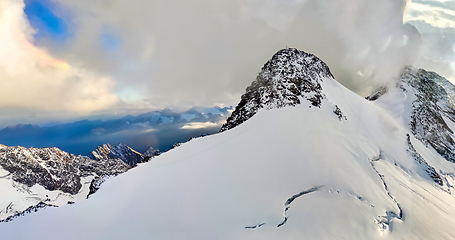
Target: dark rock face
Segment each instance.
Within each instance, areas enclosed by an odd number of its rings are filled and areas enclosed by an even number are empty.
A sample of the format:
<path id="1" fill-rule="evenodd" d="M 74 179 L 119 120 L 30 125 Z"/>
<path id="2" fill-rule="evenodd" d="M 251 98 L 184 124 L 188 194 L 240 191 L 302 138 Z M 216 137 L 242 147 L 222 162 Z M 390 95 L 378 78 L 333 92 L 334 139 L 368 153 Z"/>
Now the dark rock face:
<path id="1" fill-rule="evenodd" d="M 88 158 L 74 155 L 63 151 L 57 148 L 35 148 L 13 147 L 0 148 L 0 166 L 11 173 L 13 180 L 31 187 L 36 184 L 43 186 L 46 190 L 60 190 L 63 192 L 71 194 L 77 194 L 82 186 L 81 181 L 81 177 L 93 175 L 101 176 L 110 175 L 116 175 L 124 172 L 128 170 L 129 166 L 123 162 L 117 159 L 98 161 L 92 160 Z"/>
<path id="2" fill-rule="evenodd" d="M 103 183 L 107 180 L 108 176 L 102 177 L 96 176 L 91 182 L 89 189 L 89 194 L 88 192 L 87 198 L 88 198 L 93 194 L 100 189 L 102 183 Z"/>
<path id="3" fill-rule="evenodd" d="M 335 110 L 333 111 L 340 121 L 344 119 L 345 120 L 347 120 L 347 118 L 343 113 L 340 108 L 336 105 L 335 106 Z"/>
<path id="4" fill-rule="evenodd" d="M 146 150 L 143 154 L 144 157 L 149 157 L 149 158 L 157 156 L 161 154 L 161 151 L 158 149 L 151 146 L 146 149 Z"/>
<path id="5" fill-rule="evenodd" d="M 428 72 L 422 69 L 417 70 L 411 67 L 406 67 L 402 74 L 401 80 L 397 85 L 404 91 L 414 93 L 416 99 L 412 104 L 413 109 L 411 113 L 411 119 L 410 124 L 411 130 L 414 136 L 428 147 L 429 146 L 433 147 L 437 152 L 447 160 L 451 162 L 455 162 L 455 143 L 452 137 L 453 133 L 444 120 L 443 116 L 454 122 L 455 122 L 455 110 L 452 104 L 449 103 L 449 97 L 444 87 L 439 84 L 442 82 L 448 83 L 453 87 L 449 82 L 439 75 L 433 72 Z"/>
<path id="6" fill-rule="evenodd" d="M 114 147 L 109 144 L 104 144 L 100 146 L 96 149 L 87 155 L 90 158 L 96 160 L 120 159 L 129 165 L 134 167 L 138 163 L 142 162 L 144 160 L 144 156 L 140 153 L 136 151 L 124 144 L 120 143 L 120 144 Z"/>
<path id="7" fill-rule="evenodd" d="M 325 98 L 320 84 L 324 78 L 333 78 L 333 76 L 325 63 L 317 57 L 311 54 L 291 48 L 279 50 L 263 67 L 255 81 L 246 89 L 246 93 L 242 95 L 240 102 L 225 124 L 221 127 L 220 132 L 226 131 L 239 125 L 255 115 L 259 109 L 264 108 L 269 109 L 290 106 L 294 106 L 301 103 L 301 99 L 305 99 L 310 102 L 312 106 L 321 107 L 321 101 Z"/>
<path id="8" fill-rule="evenodd" d="M 387 86 L 383 86 L 377 89 L 368 96 L 364 98 L 367 100 L 372 101 L 378 100 L 377 99 L 383 95 L 388 92 L 388 88 Z"/>

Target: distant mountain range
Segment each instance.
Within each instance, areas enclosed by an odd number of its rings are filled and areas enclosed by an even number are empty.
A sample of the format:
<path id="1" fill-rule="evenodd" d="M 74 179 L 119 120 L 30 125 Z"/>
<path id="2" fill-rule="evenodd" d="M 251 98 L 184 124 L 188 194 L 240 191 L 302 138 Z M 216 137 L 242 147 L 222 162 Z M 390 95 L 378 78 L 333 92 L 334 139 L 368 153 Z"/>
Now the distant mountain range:
<path id="1" fill-rule="evenodd" d="M 115 145 L 122 143 L 126 144 L 140 152 L 144 152 L 148 147 L 152 146 L 159 149 L 168 150 L 175 142 L 186 142 L 189 138 L 200 135 L 216 133 L 232 111 L 232 107 L 227 107 L 223 108 L 217 107 L 195 107 L 183 112 L 176 112 L 171 109 L 150 112 L 134 116 L 129 115 L 121 118 L 107 121 L 95 120 L 86 120 L 46 127 L 41 127 L 37 125 L 27 124 L 20 124 L 8 127 L 0 131 L 0 143 L 9 146 L 38 147 L 57 147 L 65 151 L 75 154 L 85 155 L 100 145 L 108 143 Z"/>
<path id="2" fill-rule="evenodd" d="M 121 143 L 116 146 L 112 146 L 109 144 L 104 144 L 100 146 L 91 152 L 86 156 L 91 159 L 101 161 L 111 159 L 120 159 L 129 165 L 134 166 L 139 163 L 144 162 L 153 157 L 157 156 L 161 154 L 161 150 L 151 147 L 150 147 L 142 154 L 122 143 Z"/>
<path id="3" fill-rule="evenodd" d="M 0 146 L 0 222 L 7 222 L 31 212 L 35 212 L 42 208 L 57 207 L 82 201 L 97 191 L 105 180 L 125 172 L 141 163 L 146 162 L 162 153 L 159 149 L 150 147 L 142 154 L 121 143 L 115 147 L 108 144 L 103 144 L 85 156 L 77 156 L 63 151 L 57 148 L 32 148 Z"/>
<path id="4" fill-rule="evenodd" d="M 57 148 L 35 148 L 13 147 L 0 146 L 0 222 L 5 221 L 9 221 L 28 212 L 36 211 L 40 208 L 56 207 L 81 201 L 85 199 L 90 195 L 97 191 L 102 182 L 106 179 L 125 172 L 131 168 L 124 159 L 117 158 L 91 159 L 86 157 L 78 156 L 65 152 Z"/>

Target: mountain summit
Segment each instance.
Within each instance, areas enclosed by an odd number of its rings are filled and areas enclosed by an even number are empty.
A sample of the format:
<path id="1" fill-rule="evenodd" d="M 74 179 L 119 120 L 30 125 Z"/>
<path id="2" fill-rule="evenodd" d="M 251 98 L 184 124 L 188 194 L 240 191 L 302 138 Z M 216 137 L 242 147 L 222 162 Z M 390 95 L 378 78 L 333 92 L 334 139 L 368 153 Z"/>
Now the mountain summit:
<path id="1" fill-rule="evenodd" d="M 294 106 L 301 103 L 302 100 L 306 100 L 316 107 L 320 107 L 321 101 L 325 97 L 322 91 L 321 83 L 327 78 L 334 79 L 327 65 L 317 57 L 311 54 L 292 48 L 287 48 L 279 51 L 265 64 L 256 79 L 246 90 L 246 93 L 242 95 L 241 100 L 232 114 L 221 128 L 220 132 L 228 130 L 244 122 L 253 116 L 259 109 L 264 108 L 268 109 L 277 108 L 281 108 L 287 106 Z"/>
<path id="2" fill-rule="evenodd" d="M 71 233 L 72 239 L 266 239 L 455 239 L 455 210 L 455 165 L 451 159 L 451 141 L 454 137 L 455 123 L 451 117 L 449 88 L 454 86 L 432 73 L 410 68 L 405 69 L 397 83 L 377 92 L 368 100 L 350 91 L 335 80 L 325 64 L 315 56 L 293 49 L 284 49 L 275 54 L 243 96 L 233 115 L 220 133 L 189 141 L 130 171 L 108 180 L 90 201 L 35 213 L 0 226 L 0 231 L 5 238 L 28 239 L 30 231 L 37 239 L 58 239 Z"/>

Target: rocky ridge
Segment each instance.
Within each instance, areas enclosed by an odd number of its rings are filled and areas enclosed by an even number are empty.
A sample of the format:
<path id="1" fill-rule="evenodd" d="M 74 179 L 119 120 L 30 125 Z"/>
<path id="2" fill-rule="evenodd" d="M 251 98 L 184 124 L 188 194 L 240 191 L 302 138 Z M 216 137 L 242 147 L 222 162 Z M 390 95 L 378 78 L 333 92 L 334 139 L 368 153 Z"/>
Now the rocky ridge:
<path id="1" fill-rule="evenodd" d="M 421 69 L 417 69 L 411 66 L 406 66 L 396 84 L 396 86 L 405 94 L 413 99 L 411 109 L 411 114 L 409 117 L 409 126 L 412 134 L 426 146 L 432 148 L 448 161 L 455 163 L 455 144 L 453 132 L 447 124 L 445 118 L 453 122 L 455 121 L 455 110 L 454 106 L 455 92 L 455 86 L 446 79 L 436 73 Z M 365 99 L 372 101 L 376 100 L 388 92 L 388 87 L 381 87 Z"/>
<path id="2" fill-rule="evenodd" d="M 144 161 L 145 156 L 124 144 L 120 143 L 120 144 L 114 147 L 109 144 L 104 144 L 100 146 L 87 155 L 90 159 L 102 161 L 101 160 L 115 159 L 119 159 L 131 166 L 135 166 L 138 163 Z"/>
<path id="3" fill-rule="evenodd" d="M 5 170 L 11 173 L 12 180 L 30 187 L 37 184 L 42 186 L 49 191 L 60 190 L 65 193 L 73 194 L 77 194 L 82 187 L 81 178 L 89 176 L 96 176 L 117 175 L 126 171 L 130 168 L 127 164 L 117 159 L 102 159 L 98 161 L 68 153 L 56 148 L 35 148 L 13 147 L 0 148 L 0 166 Z"/>
<path id="4" fill-rule="evenodd" d="M 412 67 L 406 67 L 402 74 L 401 79 L 398 85 L 403 91 L 413 93 L 416 98 L 412 104 L 413 109 L 411 113 L 411 118 L 410 125 L 413 135 L 428 147 L 429 146 L 433 147 L 437 152 L 447 160 L 455 163 L 455 142 L 453 139 L 453 132 L 443 118 L 445 117 L 455 122 L 455 109 L 449 102 L 449 97 L 444 87 L 439 84 L 442 82 L 449 82 L 439 75 L 433 72 L 429 72 L 422 69 L 416 69 Z"/>
<path id="5" fill-rule="evenodd" d="M 57 148 L 35 148 L 13 147 L 2 147 L 0 150 L 0 187 L 1 191 L 0 200 L 0 218 L 7 222 L 25 214 L 37 211 L 48 206 L 59 206 L 80 201 L 86 198 L 89 194 L 93 193 L 92 189 L 98 189 L 100 184 L 98 179 L 105 179 L 125 172 L 131 168 L 128 164 L 119 159 L 109 159 L 93 160 L 86 157 L 78 156 L 65 152 Z"/>

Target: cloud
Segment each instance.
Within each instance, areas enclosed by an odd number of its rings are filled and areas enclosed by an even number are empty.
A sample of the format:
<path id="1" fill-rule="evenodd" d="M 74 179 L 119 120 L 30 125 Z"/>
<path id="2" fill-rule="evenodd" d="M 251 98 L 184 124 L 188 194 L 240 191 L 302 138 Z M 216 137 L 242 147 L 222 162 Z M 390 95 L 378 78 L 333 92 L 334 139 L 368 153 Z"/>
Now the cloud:
<path id="1" fill-rule="evenodd" d="M 406 0 L 345 0 L 310 1 L 302 0 L 221 0 L 217 1 L 203 0 L 188 1 L 180 0 L 170 1 L 166 0 L 104 1 L 78 0 L 55 0 L 67 15 L 73 16 L 72 27 L 75 37 L 64 46 L 54 47 L 47 45 L 57 56 L 81 63 L 86 68 L 95 69 L 104 74 L 111 74 L 117 83 L 116 91 L 123 100 L 131 104 L 141 104 L 147 102 L 159 107 L 203 105 L 212 106 L 217 103 L 236 105 L 245 88 L 253 81 L 264 63 L 278 50 L 287 46 L 314 53 L 328 63 L 337 80 L 358 93 L 367 94 L 372 88 L 396 77 L 403 66 L 414 61 L 420 41 L 418 31 L 410 25 L 406 25 L 402 22 Z M 118 38 L 115 50 L 106 51 L 98 46 L 106 27 Z M 403 38 L 408 38 L 407 44 L 403 44 Z"/>
<path id="2" fill-rule="evenodd" d="M 455 10 L 448 7 L 442 4 L 434 4 L 436 3 L 441 3 L 436 1 L 434 2 L 415 2 L 411 4 L 407 10 L 407 14 L 405 16 L 404 21 L 408 22 L 413 21 L 422 21 L 434 27 L 439 28 L 455 28 Z"/>
<path id="3" fill-rule="evenodd" d="M 118 98 L 113 92 L 115 83 L 111 77 L 102 76 L 54 57 L 45 49 L 35 46 L 33 36 L 37 32 L 30 25 L 24 13 L 24 3 L 19 0 L 1 0 L 0 5 L 0 27 L 2 31 L 0 38 L 0 108 L 24 109 L 54 112 L 67 112 L 81 114 L 86 114 L 108 108 L 118 103 Z"/>
<path id="4" fill-rule="evenodd" d="M 106 131 L 104 128 L 98 127 L 93 129 L 92 128 L 91 132 L 97 135 L 99 135 Z"/>
<path id="5" fill-rule="evenodd" d="M 200 129 L 213 127 L 217 127 L 220 126 L 216 123 L 212 122 L 190 122 L 192 123 L 188 123 L 181 127 L 181 129 Z"/>
<path id="6" fill-rule="evenodd" d="M 455 1 L 434 1 L 414 0 L 408 7 L 404 16 L 404 21 L 413 25 L 418 29 L 422 36 L 422 44 L 419 56 L 415 64 L 417 67 L 424 68 L 428 70 L 434 71 L 455 83 L 455 19 Z"/>
<path id="7" fill-rule="evenodd" d="M 327 63 L 338 81 L 361 95 L 367 95 L 376 87 L 397 78 L 404 65 L 413 64 L 426 68 L 451 70 L 453 42 L 449 54 L 443 54 L 443 50 L 434 51 L 439 45 L 439 36 L 428 37 L 426 30 L 429 26 L 435 29 L 453 24 L 449 17 L 453 12 L 451 1 L 365 0 L 329 0 L 321 1 L 299 0 L 172 0 L 97 1 L 87 0 L 52 0 L 54 16 L 64 16 L 69 37 L 62 42 L 45 35 L 35 35 L 23 14 L 23 3 L 19 0 L 2 1 L 3 10 L 9 4 L 8 15 L 16 17 L 8 22 L 8 33 L 17 32 L 27 41 L 19 41 L 16 35 L 9 37 L 7 43 L 14 47 L 0 47 L 2 55 L 20 59 L 9 69 L 19 74 L 18 80 L 0 83 L 9 88 L 0 93 L 8 95 L 8 101 L 1 101 L 0 108 L 11 107 L 41 108 L 50 111 L 94 112 L 98 111 L 123 113 L 133 111 L 170 107 L 183 109 L 192 106 L 236 105 L 245 89 L 255 78 L 263 65 L 278 50 L 287 47 L 293 47 L 315 54 Z M 11 58 L 2 57 L 0 64 L 9 64 Z M 24 47 L 29 42 L 42 47 Z M 26 97 L 17 97 L 22 87 Z M 435 67 L 442 61 L 446 67 Z M 452 37 L 446 34 L 447 45 Z M 36 49 L 40 50 L 43 54 L 36 53 Z"/>

